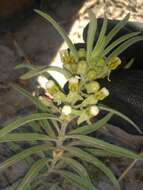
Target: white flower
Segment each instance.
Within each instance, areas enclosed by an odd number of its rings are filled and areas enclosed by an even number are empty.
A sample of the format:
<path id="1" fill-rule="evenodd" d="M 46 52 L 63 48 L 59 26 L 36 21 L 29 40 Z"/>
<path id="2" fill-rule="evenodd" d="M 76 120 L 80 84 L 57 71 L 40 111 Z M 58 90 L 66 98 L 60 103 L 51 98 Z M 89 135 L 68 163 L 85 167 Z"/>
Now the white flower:
<path id="1" fill-rule="evenodd" d="M 101 90 L 102 94 L 103 93 L 105 97 L 109 95 L 109 92 L 107 88 L 103 87 Z"/>
<path id="2" fill-rule="evenodd" d="M 55 86 L 55 85 L 54 81 L 50 80 L 48 80 L 48 82 L 46 84 L 46 88 L 49 89 L 50 89 Z"/>
<path id="3" fill-rule="evenodd" d="M 98 107 L 96 106 L 91 106 L 90 109 L 90 113 L 93 117 L 94 116 L 98 115 L 99 111 Z"/>
<path id="4" fill-rule="evenodd" d="M 71 114 L 72 110 L 71 106 L 67 105 L 65 105 L 62 109 L 62 114 L 66 115 L 66 116 L 70 114 Z"/>

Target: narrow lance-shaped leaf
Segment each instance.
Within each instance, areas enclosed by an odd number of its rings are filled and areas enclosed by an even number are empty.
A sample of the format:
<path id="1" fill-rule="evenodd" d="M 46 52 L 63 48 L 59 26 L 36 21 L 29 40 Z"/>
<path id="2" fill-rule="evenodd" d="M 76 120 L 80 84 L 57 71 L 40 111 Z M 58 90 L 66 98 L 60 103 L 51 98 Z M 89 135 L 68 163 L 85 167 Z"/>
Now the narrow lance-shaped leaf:
<path id="1" fill-rule="evenodd" d="M 62 190 L 64 189 L 60 188 L 58 184 L 53 184 L 50 188 L 49 190 Z"/>
<path id="2" fill-rule="evenodd" d="M 88 176 L 88 174 L 86 170 L 83 165 L 78 162 L 78 161 L 74 159 L 69 157 L 70 158 L 63 156 L 61 159 L 63 160 L 64 164 L 70 165 L 68 166 L 72 168 L 81 176 Z"/>
<path id="3" fill-rule="evenodd" d="M 102 27 L 97 41 L 92 53 L 92 57 L 96 57 L 98 55 L 96 54 L 102 53 L 100 52 L 104 49 L 103 48 L 105 42 L 104 38 L 105 40 L 105 36 L 107 28 L 108 21 L 106 17 L 104 18 L 106 19 L 104 19 Z"/>
<path id="4" fill-rule="evenodd" d="M 63 176 L 72 183 L 76 185 L 78 187 L 83 188 L 83 190 L 97 190 L 91 183 L 87 177 L 83 176 L 82 177 L 76 174 L 72 174 L 74 173 L 67 171 L 63 170 L 60 172 L 62 176 Z"/>
<path id="5" fill-rule="evenodd" d="M 76 157 L 80 158 L 80 159 L 90 163 L 92 164 L 102 171 L 111 181 L 118 190 L 120 190 L 120 188 L 119 184 L 117 180 L 110 169 L 102 162 L 101 161 L 90 154 L 80 149 L 81 148 L 71 147 L 67 146 L 66 149 L 68 151 L 73 155 Z"/>
<path id="6" fill-rule="evenodd" d="M 127 23 L 130 16 L 130 14 L 127 14 L 124 19 L 119 22 L 108 34 L 106 37 L 106 42 L 105 46 L 107 46 L 113 38 L 114 36 L 115 38 L 115 36 Z"/>
<path id="7" fill-rule="evenodd" d="M 24 125 L 33 121 L 40 120 L 50 119 L 54 119 L 56 120 L 58 119 L 49 114 L 45 113 L 34 113 L 36 114 L 31 114 L 27 116 L 23 117 L 20 117 L 13 122 L 9 124 L 2 129 L 0 131 L 0 138 L 4 136 L 8 133 Z"/>
<path id="8" fill-rule="evenodd" d="M 56 135 L 54 130 L 54 126 L 52 124 L 51 126 L 48 120 L 43 120 L 38 122 L 40 123 L 40 124 L 42 128 L 48 135 L 48 136 L 53 137 L 57 136 Z"/>
<path id="9" fill-rule="evenodd" d="M 38 145 L 27 149 L 22 151 L 22 152 L 19 153 L 11 157 L 5 161 L 0 164 L 0 170 L 2 170 L 14 164 L 18 161 L 23 160 L 28 157 L 32 155 L 33 154 L 45 151 L 48 151 L 54 149 L 54 147 L 53 147 L 48 144 L 44 144 L 42 145 Z"/>
<path id="10" fill-rule="evenodd" d="M 48 161 L 48 159 L 46 158 L 42 159 L 41 159 L 35 162 L 25 176 L 22 180 L 23 181 L 19 184 L 21 185 L 18 185 L 17 190 L 25 190 L 25 189 L 33 180 L 39 173 L 44 167 L 47 163 Z"/>
<path id="11" fill-rule="evenodd" d="M 41 68 L 41 66 L 35 66 L 31 64 L 20 64 L 16 65 L 14 69 L 19 69 L 26 68 L 30 70 L 34 70 L 38 68 Z M 42 65 L 42 67 L 43 67 L 43 66 Z M 44 67 L 45 67 L 45 66 L 44 65 Z"/>
<path id="12" fill-rule="evenodd" d="M 49 137 L 49 136 L 38 133 L 14 133 L 10 134 L 7 134 L 4 136 L 0 138 L 0 143 L 6 142 L 10 142 L 14 141 L 12 142 L 21 141 L 51 141 L 56 142 L 56 139 Z"/>
<path id="13" fill-rule="evenodd" d="M 95 15 L 91 10 L 89 13 L 90 21 L 88 29 L 87 40 L 87 60 L 89 61 L 92 51 L 94 42 L 95 35 L 97 27 L 97 20 Z"/>
<path id="14" fill-rule="evenodd" d="M 113 114 L 114 113 L 110 113 L 108 114 L 104 117 L 95 123 L 85 126 L 80 127 L 73 130 L 68 133 L 70 134 L 89 134 L 93 132 L 94 132 L 99 129 L 107 123 L 111 118 Z"/>
<path id="15" fill-rule="evenodd" d="M 98 105 L 98 106 L 101 110 L 105 110 L 106 111 L 111 112 L 116 115 L 122 118 L 129 123 L 135 128 L 136 128 L 137 131 L 142 134 L 142 132 L 138 126 L 128 117 L 120 112 L 116 110 L 114 110 L 114 109 L 101 104 Z"/>
<path id="16" fill-rule="evenodd" d="M 37 69 L 33 70 L 31 70 L 28 72 L 24 74 L 20 77 L 22 80 L 26 80 L 31 78 L 34 77 L 45 74 L 45 73 L 49 75 L 50 76 L 52 75 L 47 71 L 54 71 L 58 72 L 62 74 L 67 78 L 70 78 L 72 75 L 66 70 L 62 68 L 54 66 L 47 66 L 49 67 Z"/>
<path id="17" fill-rule="evenodd" d="M 49 111 L 49 108 L 43 105 L 38 98 L 31 95 L 31 93 L 30 93 L 26 90 L 22 88 L 18 85 L 12 84 L 12 87 L 16 90 L 21 94 L 30 100 L 32 103 L 36 105 L 36 107 L 40 109 L 41 110 L 45 111 Z"/>
<path id="18" fill-rule="evenodd" d="M 86 143 L 88 145 L 98 148 L 109 151 L 110 152 L 117 155 L 121 155 L 119 156 L 135 159 L 141 159 L 143 158 L 139 155 L 131 151 L 121 147 L 108 143 L 102 140 L 100 140 L 96 138 L 90 137 L 86 135 L 68 135 L 64 137 L 67 139 L 77 139 L 81 141 L 82 142 Z"/>
<path id="19" fill-rule="evenodd" d="M 49 15 L 39 10 L 35 10 L 36 14 L 37 13 L 44 18 L 49 21 L 52 25 L 58 32 L 66 42 L 68 46 L 73 54 L 73 55 L 77 62 L 78 58 L 78 53 L 75 47 L 72 42 L 67 35 L 63 28 Z"/>
<path id="20" fill-rule="evenodd" d="M 100 157 L 119 157 L 121 156 L 112 153 L 108 151 L 94 148 L 84 148 L 81 150 L 84 150 L 89 153 L 93 155 L 93 156 Z"/>
<path id="21" fill-rule="evenodd" d="M 140 32 L 133 32 L 122 36 L 116 40 L 108 46 L 107 47 L 104 51 L 103 53 L 103 57 L 104 56 L 107 54 L 117 46 L 123 42 L 133 37 L 138 35 Z"/>
<path id="22" fill-rule="evenodd" d="M 125 50 L 132 45 L 138 42 L 139 41 L 143 40 L 143 37 L 141 36 L 136 36 L 138 37 L 134 37 L 128 40 L 123 43 L 118 47 L 108 56 L 107 61 L 108 61 L 113 57 L 115 57 L 119 55 Z"/>

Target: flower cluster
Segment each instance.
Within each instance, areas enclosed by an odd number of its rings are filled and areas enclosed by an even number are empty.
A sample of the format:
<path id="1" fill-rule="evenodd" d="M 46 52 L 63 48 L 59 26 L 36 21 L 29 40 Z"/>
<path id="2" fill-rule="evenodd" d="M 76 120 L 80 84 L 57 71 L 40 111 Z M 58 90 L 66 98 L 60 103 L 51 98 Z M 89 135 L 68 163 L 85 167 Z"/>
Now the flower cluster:
<path id="1" fill-rule="evenodd" d="M 47 101 L 52 101 L 55 106 L 59 109 L 60 115 L 60 119 L 62 120 L 66 120 L 70 121 L 75 118 L 77 118 L 77 123 L 79 124 L 85 121 L 90 122 L 90 119 L 99 114 L 98 102 L 101 101 L 109 95 L 109 90 L 105 87 L 101 87 L 100 82 L 99 84 L 97 75 L 102 75 L 98 78 L 106 77 L 104 76 L 117 66 L 117 61 L 119 64 L 119 60 L 115 59 L 115 60 L 109 62 L 106 66 L 107 73 L 105 73 L 104 69 L 99 67 L 103 67 L 104 64 L 102 60 L 98 65 L 94 64 L 94 69 L 91 67 L 89 67 L 85 57 L 86 57 L 86 52 L 83 48 L 78 51 L 79 57 L 79 58 L 78 62 L 76 62 L 70 51 L 67 50 L 61 53 L 61 59 L 63 63 L 63 67 L 72 73 L 72 77 L 68 79 L 67 84 L 66 83 L 67 88 L 65 92 L 65 88 L 62 89 L 54 80 L 48 80 L 47 84 L 46 85 L 45 94 L 48 98 L 47 99 L 43 98 L 40 97 L 41 102 L 45 105 L 52 105 Z"/>
<path id="2" fill-rule="evenodd" d="M 70 51 L 66 50 L 65 50 L 60 53 L 62 64 L 63 62 L 63 68 L 67 70 L 71 73 L 75 75 L 79 75 L 83 78 L 85 78 L 89 80 L 96 80 L 100 78 L 104 78 L 108 76 L 111 72 L 111 71 L 116 69 L 121 63 L 121 61 L 119 57 L 112 57 L 108 62 L 107 60 L 103 58 L 97 59 L 96 57 L 92 57 L 87 61 L 86 57 L 87 57 L 86 49 L 82 48 L 78 50 L 78 57 L 79 59 L 77 63 L 74 57 Z"/>

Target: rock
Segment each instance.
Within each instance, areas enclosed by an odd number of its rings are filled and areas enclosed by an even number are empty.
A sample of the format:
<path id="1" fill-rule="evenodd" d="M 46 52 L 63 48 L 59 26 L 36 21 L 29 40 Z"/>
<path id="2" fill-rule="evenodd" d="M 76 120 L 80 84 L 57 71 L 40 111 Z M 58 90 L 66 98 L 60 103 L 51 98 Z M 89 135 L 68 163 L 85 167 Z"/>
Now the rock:
<path id="1" fill-rule="evenodd" d="M 0 3 L 0 17 L 7 18 L 21 12 L 24 9 L 30 6 L 33 2 L 33 0 L 19 0 L 21 1 L 17 0 L 1 0 Z"/>

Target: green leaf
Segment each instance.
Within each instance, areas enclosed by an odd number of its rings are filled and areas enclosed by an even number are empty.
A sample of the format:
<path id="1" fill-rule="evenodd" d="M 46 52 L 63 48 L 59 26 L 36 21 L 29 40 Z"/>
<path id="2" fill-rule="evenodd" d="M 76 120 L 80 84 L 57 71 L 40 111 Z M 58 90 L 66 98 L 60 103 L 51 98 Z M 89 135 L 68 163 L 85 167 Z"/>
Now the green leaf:
<path id="1" fill-rule="evenodd" d="M 56 139 L 49 137 L 49 136 L 38 133 L 13 133 L 11 134 L 7 134 L 4 136 L 0 138 L 0 143 L 7 142 L 9 142 L 14 141 L 12 142 L 19 141 L 51 141 L 55 142 L 56 140 Z"/>
<path id="2" fill-rule="evenodd" d="M 74 159 L 63 156 L 63 157 L 60 158 L 63 160 L 64 164 L 66 164 L 70 166 L 72 168 L 81 176 L 88 176 L 88 174 L 86 170 L 83 166 L 83 165 L 79 163 L 79 162 Z"/>
<path id="3" fill-rule="evenodd" d="M 122 52 L 135 43 L 137 43 L 139 41 L 143 40 L 143 37 L 141 36 L 136 36 L 138 37 L 134 37 L 126 41 L 120 45 L 114 50 L 113 51 L 107 58 L 107 62 L 108 61 L 113 57 L 115 57 L 122 53 Z"/>
<path id="4" fill-rule="evenodd" d="M 94 132 L 99 129 L 107 123 L 111 118 L 113 114 L 114 113 L 110 113 L 108 114 L 100 120 L 93 124 L 85 126 L 79 127 L 75 129 L 74 129 L 68 133 L 71 134 L 88 134 Z"/>
<path id="5" fill-rule="evenodd" d="M 57 185 L 59 184 L 53 184 L 50 188 L 49 190 L 64 190 L 62 189 Z"/>
<path id="6" fill-rule="evenodd" d="M 130 16 L 130 14 L 127 14 L 127 16 L 125 16 L 125 18 L 118 23 L 108 34 L 106 37 L 106 42 L 105 46 L 107 46 L 113 38 L 114 36 L 115 38 L 115 36 L 127 23 Z"/>
<path id="7" fill-rule="evenodd" d="M 97 190 L 92 184 L 87 177 L 83 176 L 80 176 L 72 173 L 72 172 L 62 170 L 61 173 L 65 178 L 77 186 L 84 189 L 85 190 Z"/>
<path id="8" fill-rule="evenodd" d="M 54 119 L 56 120 L 58 119 L 54 117 L 50 114 L 44 113 L 34 113 L 36 114 L 31 114 L 27 116 L 23 117 L 20 117 L 18 118 L 13 122 L 9 124 L 2 129 L 0 131 L 0 138 L 4 136 L 8 133 L 20 127 L 33 121 L 40 120 L 50 119 Z"/>
<path id="9" fill-rule="evenodd" d="M 70 78 L 72 75 L 66 70 L 62 68 L 54 66 L 49 66 L 47 67 L 41 68 L 39 69 L 31 70 L 28 72 L 24 74 L 20 77 L 20 79 L 25 80 L 30 79 L 30 78 L 45 74 L 45 73 L 49 75 L 50 76 L 52 75 L 48 72 L 50 71 L 54 71 L 58 72 L 62 74 L 67 78 Z"/>
<path id="10" fill-rule="evenodd" d="M 41 66 L 35 66 L 31 64 L 20 64 L 16 65 L 14 69 L 18 69 L 27 68 L 27 69 L 34 70 L 38 68 L 41 68 Z"/>
<path id="11" fill-rule="evenodd" d="M 120 188 L 119 184 L 117 180 L 110 169 L 102 162 L 95 157 L 88 153 L 84 151 L 79 148 L 73 147 L 69 147 L 69 146 L 65 149 L 69 152 L 76 157 L 77 157 L 84 161 L 88 162 L 92 164 L 103 172 L 111 181 L 118 190 L 120 189 Z"/>
<path id="12" fill-rule="evenodd" d="M 97 54 L 101 53 L 101 52 L 103 49 L 105 42 L 105 35 L 107 28 L 108 21 L 106 17 L 103 22 L 103 23 L 99 36 L 96 44 L 94 48 L 92 53 L 92 57 L 96 57 L 97 55 Z"/>
<path id="13" fill-rule="evenodd" d="M 91 10 L 89 13 L 90 21 L 88 29 L 87 40 L 87 60 L 89 61 L 92 51 L 94 42 L 95 35 L 97 27 L 97 20 L 95 15 Z"/>
<path id="14" fill-rule="evenodd" d="M 55 132 L 53 128 L 55 126 L 51 125 L 50 124 L 48 120 L 43 120 L 38 122 L 42 125 L 41 126 L 48 135 L 48 136 L 53 137 L 57 136 L 56 135 Z"/>
<path id="15" fill-rule="evenodd" d="M 104 110 L 112 113 L 122 118 L 129 123 L 135 128 L 136 128 L 137 131 L 142 134 L 142 131 L 140 129 L 130 118 L 118 111 L 113 109 L 114 108 L 110 108 L 104 105 L 100 104 L 97 106 L 102 110 Z"/>
<path id="16" fill-rule="evenodd" d="M 85 148 L 82 150 L 84 150 L 89 153 L 93 155 L 93 156 L 100 157 L 121 157 L 119 156 L 115 154 L 115 155 L 112 153 L 105 150 L 103 150 L 92 148 Z"/>
<path id="17" fill-rule="evenodd" d="M 5 161 L 0 164 L 0 170 L 2 170 L 14 164 L 19 161 L 23 160 L 28 157 L 32 155 L 33 154 L 41 152 L 48 151 L 54 149 L 54 147 L 50 146 L 48 145 L 50 144 L 42 144 L 44 145 L 40 145 L 34 146 L 25 150 L 24 150 L 21 152 L 11 157 Z"/>
<path id="18" fill-rule="evenodd" d="M 35 177 L 39 174 L 40 170 L 42 170 L 46 165 L 48 161 L 48 159 L 46 158 L 42 158 L 44 159 L 41 159 L 35 162 L 25 176 L 22 180 L 22 181 L 18 187 L 17 190 L 25 190 L 28 185 L 32 182 Z"/>
<path id="19" fill-rule="evenodd" d="M 86 111 L 84 110 L 83 110 L 80 115 L 80 116 L 77 121 L 78 126 L 79 125 L 85 121 L 89 121 L 89 117 Z"/>
<path id="20" fill-rule="evenodd" d="M 11 151 L 15 153 L 23 151 L 23 149 L 19 144 L 14 142 L 10 142 L 9 144 L 8 142 L 8 146 L 10 150 L 13 150 Z M 24 161 L 28 166 L 32 164 L 30 163 L 33 163 L 34 159 L 33 161 L 33 158 L 29 157 L 28 159 Z"/>
<path id="21" fill-rule="evenodd" d="M 67 139 L 77 139 L 81 141 L 82 142 L 86 143 L 87 145 L 102 149 L 110 152 L 114 154 L 115 156 L 115 154 L 121 156 L 121 157 L 125 157 L 135 159 L 141 159 L 143 158 L 139 155 L 131 151 L 121 147 L 108 143 L 102 140 L 100 140 L 96 138 L 90 137 L 86 135 L 68 135 L 64 137 Z"/>
<path id="22" fill-rule="evenodd" d="M 49 15 L 39 10 L 34 10 L 34 11 L 44 18 L 49 21 L 52 25 L 58 32 L 67 44 L 71 51 L 76 61 L 78 60 L 78 53 L 75 47 L 72 42 L 67 35 L 63 28 Z"/>
<path id="23" fill-rule="evenodd" d="M 39 133 L 43 133 L 43 131 L 38 122 L 36 121 L 32 121 L 34 122 L 30 122 L 29 125 L 32 129 L 32 132 Z M 22 132 L 22 131 L 21 130 L 21 132 Z"/>
<path id="24" fill-rule="evenodd" d="M 103 53 L 103 57 L 104 56 L 110 52 L 112 50 L 118 45 L 127 40 L 133 37 L 138 35 L 140 32 L 133 32 L 122 36 L 116 40 L 108 46 L 107 47 L 104 51 Z"/>
<path id="25" fill-rule="evenodd" d="M 49 111 L 49 108 L 43 105 L 40 100 L 36 97 L 32 96 L 31 93 L 30 93 L 26 90 L 22 88 L 18 85 L 12 84 L 11 86 L 16 90 L 22 95 L 29 99 L 32 103 L 36 105 L 36 107 L 40 109 L 41 110 L 45 111 Z"/>
<path id="26" fill-rule="evenodd" d="M 131 68 L 134 62 L 135 58 L 131 58 L 129 62 L 127 63 L 126 64 L 123 68 L 126 70 Z"/>

